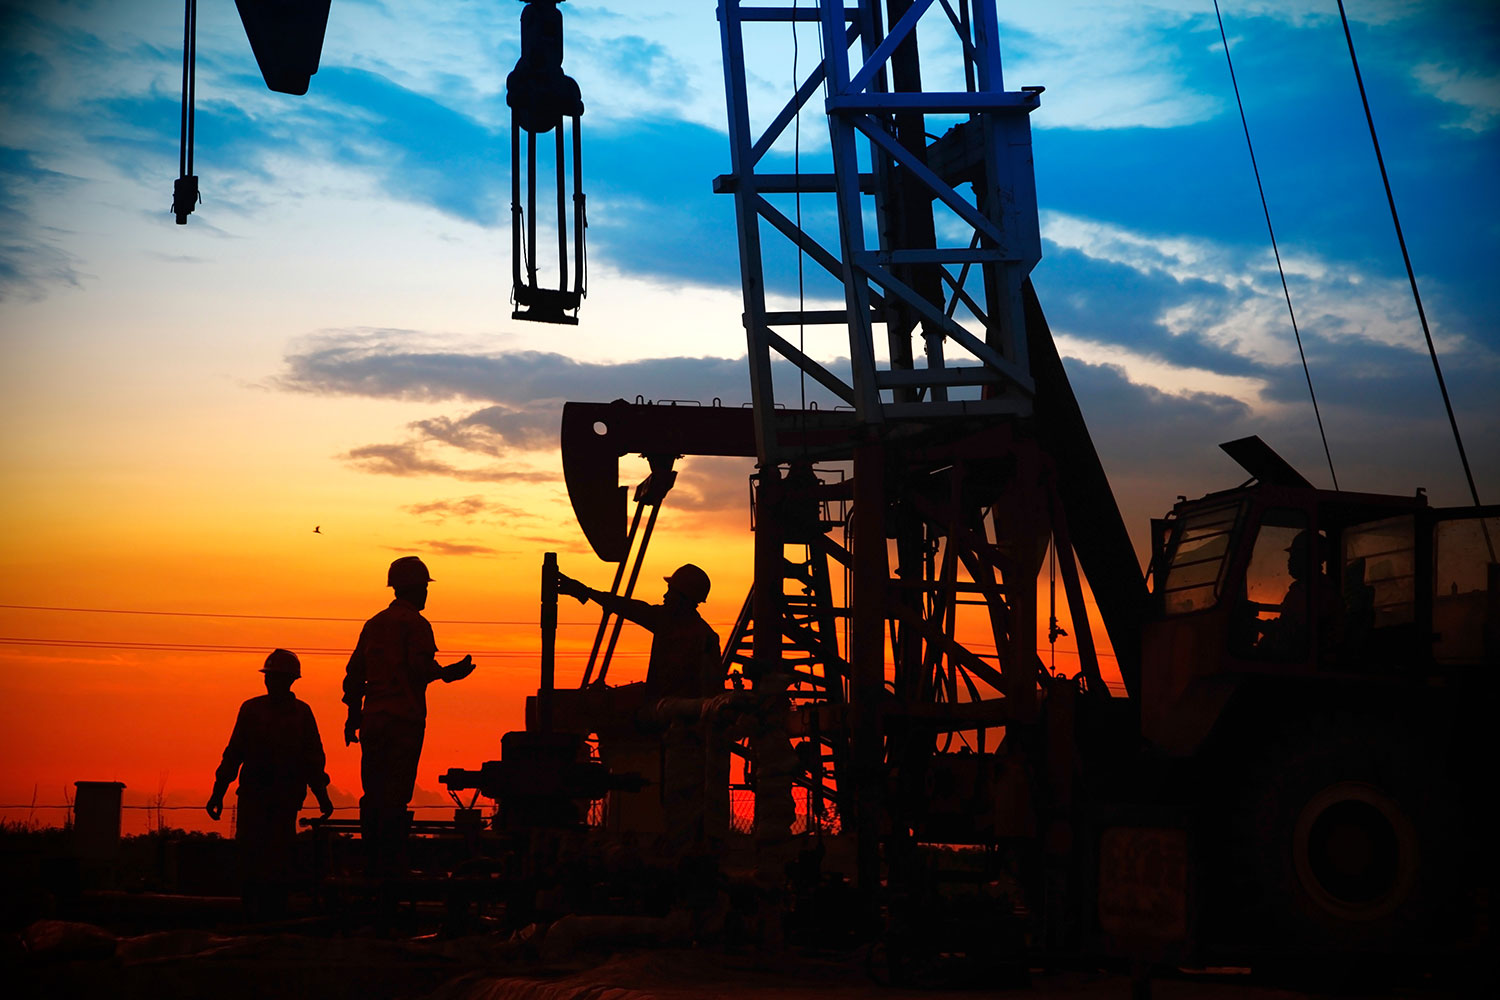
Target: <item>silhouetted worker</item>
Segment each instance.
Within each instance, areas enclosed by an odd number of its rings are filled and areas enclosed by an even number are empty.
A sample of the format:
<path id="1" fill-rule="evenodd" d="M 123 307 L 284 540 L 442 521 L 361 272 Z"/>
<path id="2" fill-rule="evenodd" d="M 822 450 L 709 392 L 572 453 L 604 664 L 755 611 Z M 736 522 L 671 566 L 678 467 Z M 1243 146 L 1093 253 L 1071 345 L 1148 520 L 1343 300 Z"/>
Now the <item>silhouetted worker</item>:
<path id="1" fill-rule="evenodd" d="M 648 629 L 653 635 L 645 685 L 649 714 L 657 725 L 666 726 L 663 742 L 662 802 L 667 850 L 679 859 L 712 851 L 728 824 L 728 754 L 714 730 L 714 707 L 725 700 L 719 637 L 696 610 L 709 594 L 710 581 L 703 569 L 687 563 L 665 578 L 668 587 L 660 605 L 597 591 L 559 572 L 558 591 L 582 601 L 593 600 L 608 611 Z M 703 881 L 692 867 L 685 868 L 683 882 Z"/>
<path id="2" fill-rule="evenodd" d="M 325 819 L 333 812 L 324 752 L 314 715 L 308 705 L 291 694 L 292 685 L 301 675 L 300 660 L 288 650 L 277 648 L 267 656 L 262 669 L 267 694 L 245 701 L 241 706 L 205 809 L 214 820 L 220 819 L 227 786 L 238 777 L 236 840 L 240 856 L 243 899 L 247 918 L 257 922 L 282 915 L 292 879 L 297 814 L 310 787 Z"/>
<path id="3" fill-rule="evenodd" d="M 343 689 L 348 715 L 344 730 L 345 742 L 362 744 L 360 819 L 370 875 L 395 875 L 401 864 L 410 819 L 407 807 L 413 793 L 425 731 L 427 686 L 438 679 L 448 683 L 467 677 L 475 668 L 470 656 L 444 667 L 434 660 L 437 649 L 431 624 L 422 616 L 432 578 L 422 560 L 408 555 L 390 564 L 387 585 L 395 590 L 395 598 L 388 607 L 366 622 L 347 666 Z"/>
<path id="4" fill-rule="evenodd" d="M 723 682 L 718 635 L 698 613 L 697 608 L 709 595 L 711 581 L 703 570 L 692 564 L 684 564 L 665 580 L 669 586 L 660 605 L 595 590 L 563 574 L 558 573 L 558 592 L 584 601 L 593 600 L 606 610 L 647 629 L 653 633 L 646 683 L 649 694 L 657 698 L 699 698 L 722 694 Z"/>
<path id="5" fill-rule="evenodd" d="M 1334 642 L 1340 603 L 1337 588 L 1327 574 L 1325 565 L 1329 557 L 1328 537 L 1316 532 L 1301 530 L 1286 549 L 1288 556 L 1287 569 L 1292 581 L 1281 603 L 1279 618 L 1269 622 L 1261 646 L 1284 657 L 1300 656 L 1305 652 L 1312 622 L 1319 622 L 1319 646 L 1325 648 Z"/>

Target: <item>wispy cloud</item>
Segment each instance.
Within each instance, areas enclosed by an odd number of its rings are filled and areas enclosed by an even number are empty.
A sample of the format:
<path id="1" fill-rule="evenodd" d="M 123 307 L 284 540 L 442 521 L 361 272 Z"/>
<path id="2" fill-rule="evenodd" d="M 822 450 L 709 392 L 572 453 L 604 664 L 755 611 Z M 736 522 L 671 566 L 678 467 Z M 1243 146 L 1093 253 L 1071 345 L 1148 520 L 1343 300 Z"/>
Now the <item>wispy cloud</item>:
<path id="1" fill-rule="evenodd" d="M 1147 235 L 1105 222 L 1046 212 L 1043 233 L 1052 244 L 1081 253 L 1090 260 L 1120 265 L 1144 275 L 1160 271 L 1177 285 L 1173 299 L 1158 302 L 1154 320 L 1173 337 L 1196 339 L 1269 369 L 1298 363 L 1289 316 L 1270 249 L 1252 250 L 1193 237 Z M 1369 276 L 1353 266 L 1284 247 L 1282 257 L 1302 334 L 1323 343 L 1370 343 L 1422 353 L 1426 351 L 1405 281 Z M 1471 347 L 1460 333 L 1444 333 L 1441 346 L 1449 352 Z"/>
<path id="2" fill-rule="evenodd" d="M 64 197 L 75 179 L 40 166 L 28 151 L 0 146 L 0 301 L 12 297 L 32 299 L 42 296 L 47 288 L 57 286 L 79 286 L 82 281 L 79 260 L 62 246 L 58 233 L 37 225 L 31 207 L 33 199 Z"/>
<path id="3" fill-rule="evenodd" d="M 481 544 L 458 542 L 443 540 L 425 540 L 416 544 L 424 550 L 442 555 L 455 556 L 483 556 L 497 554 L 499 550 Z"/>
<path id="4" fill-rule="evenodd" d="M 478 521 L 491 521 L 502 518 L 508 521 L 525 518 L 533 518 L 537 516 L 534 512 L 510 505 L 493 502 L 480 495 L 470 495 L 464 497 L 438 500 L 402 506 L 403 511 L 433 523 L 444 523 L 450 520 L 472 523 Z"/>
<path id="5" fill-rule="evenodd" d="M 498 466 L 466 467 L 431 456 L 421 440 L 386 444 L 375 444 L 356 447 L 338 457 L 356 469 L 369 473 L 402 477 L 444 477 L 471 482 L 548 482 L 557 479 L 558 475 L 531 470 L 507 468 Z"/>
<path id="6" fill-rule="evenodd" d="M 652 358 L 614 363 L 581 362 L 558 353 L 535 351 L 485 352 L 466 344 L 441 345 L 440 339 L 413 330 L 357 328 L 326 331 L 293 341 L 285 357 L 285 370 L 270 382 L 282 390 L 329 395 L 350 395 L 434 402 L 460 399 L 477 400 L 508 407 L 464 425 L 466 429 L 482 427 L 523 440 L 536 431 L 516 412 L 536 403 L 559 403 L 565 399 L 682 398 L 686 385 L 697 398 L 747 399 L 748 379 L 742 360 L 712 358 Z"/>
<path id="7" fill-rule="evenodd" d="M 1413 76 L 1438 99 L 1459 108 L 1462 116 L 1445 124 L 1449 127 L 1458 128 L 1477 133 L 1489 131 L 1500 121 L 1500 73 L 1470 68 L 1464 68 L 1435 63 L 1424 63 L 1413 68 Z"/>

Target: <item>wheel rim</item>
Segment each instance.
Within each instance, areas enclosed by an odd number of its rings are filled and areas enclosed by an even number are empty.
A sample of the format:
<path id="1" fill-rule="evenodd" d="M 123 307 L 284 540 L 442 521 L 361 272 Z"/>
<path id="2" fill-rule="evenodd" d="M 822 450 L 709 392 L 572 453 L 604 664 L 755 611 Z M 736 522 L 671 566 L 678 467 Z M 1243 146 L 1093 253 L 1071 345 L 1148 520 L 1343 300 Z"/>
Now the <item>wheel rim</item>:
<path id="1" fill-rule="evenodd" d="M 1360 921 L 1388 916 L 1412 891 L 1419 861 L 1417 840 L 1410 820 L 1396 802 L 1374 786 L 1360 782 L 1341 782 L 1326 787 L 1308 801 L 1297 819 L 1293 841 L 1293 856 L 1298 879 L 1310 897 L 1326 910 L 1342 918 Z"/>

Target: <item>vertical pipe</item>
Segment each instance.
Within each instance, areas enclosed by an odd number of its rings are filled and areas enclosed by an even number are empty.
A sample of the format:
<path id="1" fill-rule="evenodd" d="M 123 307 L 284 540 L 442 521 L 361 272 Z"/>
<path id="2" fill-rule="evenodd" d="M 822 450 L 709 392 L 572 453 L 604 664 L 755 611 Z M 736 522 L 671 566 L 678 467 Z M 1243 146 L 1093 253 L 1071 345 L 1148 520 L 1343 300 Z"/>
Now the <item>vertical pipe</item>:
<path id="1" fill-rule="evenodd" d="M 529 287 L 537 287 L 536 204 L 536 134 L 527 130 L 527 204 L 526 208 L 527 236 L 527 275 Z"/>
<path id="2" fill-rule="evenodd" d="M 879 441 L 857 445 L 854 455 L 854 501 L 853 580 L 851 600 L 851 746 L 856 810 L 858 890 L 867 905 L 865 912 L 873 913 L 880 876 L 879 836 L 884 802 L 880 710 L 884 695 L 885 659 L 885 601 L 889 571 L 884 523 L 886 508 L 883 446 Z"/>
<path id="3" fill-rule="evenodd" d="M 522 272 L 522 250 L 521 235 L 524 222 L 524 214 L 521 208 L 520 186 L 521 182 L 520 149 L 520 130 L 513 117 L 511 132 L 512 209 L 512 239 L 511 243 L 512 255 L 513 289 L 518 289 L 523 285 Z"/>
<path id="4" fill-rule="evenodd" d="M 558 583 L 557 557 L 555 552 L 545 552 L 541 576 L 541 606 L 540 611 L 541 633 L 541 672 L 536 704 L 536 717 L 539 731 L 550 732 L 552 725 L 552 708 L 555 677 L 555 640 L 557 627 Z"/>
<path id="5" fill-rule="evenodd" d="M 753 596 L 753 642 L 750 679 L 758 688 L 765 674 L 781 673 L 783 619 L 784 535 L 779 514 L 784 491 L 780 467 L 773 465 L 762 467 L 757 476 L 760 485 L 756 491 L 753 562 L 755 586 Z"/>
<path id="6" fill-rule="evenodd" d="M 568 288 L 568 274 L 569 268 L 567 246 L 567 232 L 564 127 L 561 119 L 555 132 L 557 230 L 559 265 L 559 291 L 565 292 Z"/>
<path id="7" fill-rule="evenodd" d="M 573 190 L 574 212 L 574 255 L 575 259 L 574 278 L 574 291 L 581 295 L 586 291 L 585 257 L 586 204 L 582 186 L 581 151 L 581 120 L 575 117 L 572 124 L 573 134 Z"/>

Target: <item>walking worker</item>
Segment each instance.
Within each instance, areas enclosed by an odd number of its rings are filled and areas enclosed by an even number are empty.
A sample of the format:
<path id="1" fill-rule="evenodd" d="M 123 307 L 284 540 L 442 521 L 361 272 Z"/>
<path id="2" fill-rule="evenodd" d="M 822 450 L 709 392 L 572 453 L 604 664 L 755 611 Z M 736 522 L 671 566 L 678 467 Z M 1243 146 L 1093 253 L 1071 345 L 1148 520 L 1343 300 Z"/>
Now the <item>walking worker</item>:
<path id="1" fill-rule="evenodd" d="M 205 808 L 212 819 L 219 820 L 228 784 L 238 778 L 236 840 L 240 856 L 244 902 L 247 918 L 255 921 L 275 918 L 283 914 L 292 881 L 297 814 L 310 787 L 325 819 L 334 811 L 329 795 L 324 751 L 312 709 L 290 692 L 293 684 L 301 675 L 300 662 L 294 653 L 278 647 L 266 657 L 262 670 L 267 693 L 243 702 L 215 778 L 214 788 Z"/>
<path id="2" fill-rule="evenodd" d="M 425 733 L 427 685 L 438 679 L 448 683 L 467 677 L 475 668 L 470 656 L 444 667 L 435 661 L 437 647 L 431 625 L 422 615 L 432 579 L 425 564 L 416 556 L 405 556 L 391 563 L 386 584 L 395 590 L 395 600 L 365 623 L 347 666 L 343 689 L 348 715 L 344 731 L 346 744 L 361 743 L 361 826 L 371 876 L 397 874 L 409 825 L 408 805 L 413 793 Z"/>

